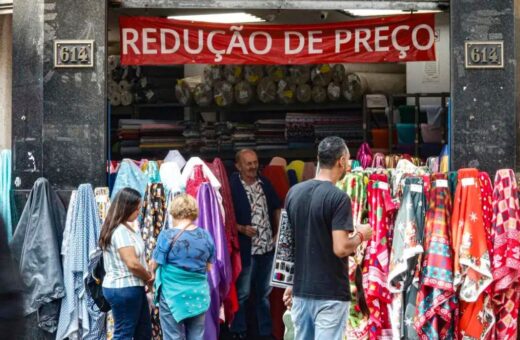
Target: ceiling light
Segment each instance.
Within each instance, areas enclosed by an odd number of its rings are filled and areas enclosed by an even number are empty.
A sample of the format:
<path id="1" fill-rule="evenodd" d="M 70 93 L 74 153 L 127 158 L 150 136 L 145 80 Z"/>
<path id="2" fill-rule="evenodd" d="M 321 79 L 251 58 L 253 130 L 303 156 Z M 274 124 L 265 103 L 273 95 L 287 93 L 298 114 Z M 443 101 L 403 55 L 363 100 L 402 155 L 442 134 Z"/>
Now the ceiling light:
<path id="1" fill-rule="evenodd" d="M 409 14 L 413 11 L 407 10 L 394 10 L 362 9 L 345 9 L 344 11 L 348 13 L 353 16 L 360 16 L 358 17 L 367 16 L 381 16 Z M 432 13 L 443 12 L 440 10 L 417 10 L 412 13 Z"/>
<path id="2" fill-rule="evenodd" d="M 231 13 L 208 14 L 196 15 L 188 15 L 172 16 L 168 16 L 168 19 L 182 20 L 191 21 L 201 22 L 220 23 L 245 23 L 264 22 L 265 20 L 245 12 L 233 12 Z"/>

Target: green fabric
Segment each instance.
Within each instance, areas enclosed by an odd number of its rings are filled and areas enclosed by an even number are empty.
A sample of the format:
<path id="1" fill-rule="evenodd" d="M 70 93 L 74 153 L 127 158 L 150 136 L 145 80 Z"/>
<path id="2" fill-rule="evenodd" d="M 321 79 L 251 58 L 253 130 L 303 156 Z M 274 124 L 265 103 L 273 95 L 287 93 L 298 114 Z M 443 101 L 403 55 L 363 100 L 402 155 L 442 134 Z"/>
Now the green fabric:
<path id="1" fill-rule="evenodd" d="M 291 314 L 292 313 L 288 310 L 284 313 L 283 317 L 283 321 L 285 328 L 284 336 L 283 339 L 286 340 L 294 340 L 294 325 L 292 321 Z"/>
<path id="2" fill-rule="evenodd" d="M 368 208 L 367 207 L 367 191 L 365 179 L 365 174 L 361 172 L 353 172 L 351 173 L 347 173 L 343 179 L 337 183 L 337 187 L 348 195 L 351 201 L 353 220 L 355 227 L 363 222 L 363 217 L 367 215 Z"/>
<path id="3" fill-rule="evenodd" d="M 160 265 L 157 270 L 157 274 L 155 282 L 155 303 L 158 304 L 159 298 L 159 294 L 163 295 L 174 318 L 178 323 L 188 318 L 196 316 L 206 312 L 210 305 L 209 287 L 206 274 L 186 271 L 172 265 Z"/>
<path id="4" fill-rule="evenodd" d="M 453 171 L 448 174 L 448 177 L 449 187 L 452 199 L 454 197 L 457 185 L 458 179 L 458 175 L 457 171 Z"/>
<path id="5" fill-rule="evenodd" d="M 352 172 L 346 174 L 343 180 L 337 183 L 337 187 L 346 193 L 351 198 L 351 206 L 354 226 L 356 226 L 366 221 L 368 213 L 368 200 L 367 196 L 368 172 L 365 171 L 361 172 Z M 364 247 L 358 247 L 354 256 L 349 257 L 349 279 L 350 289 L 352 293 L 352 297 L 349 313 L 347 330 L 356 330 L 360 328 L 365 318 L 358 305 L 357 296 L 355 293 L 357 290 L 355 283 L 355 273 L 356 267 L 362 263 L 364 255 Z"/>

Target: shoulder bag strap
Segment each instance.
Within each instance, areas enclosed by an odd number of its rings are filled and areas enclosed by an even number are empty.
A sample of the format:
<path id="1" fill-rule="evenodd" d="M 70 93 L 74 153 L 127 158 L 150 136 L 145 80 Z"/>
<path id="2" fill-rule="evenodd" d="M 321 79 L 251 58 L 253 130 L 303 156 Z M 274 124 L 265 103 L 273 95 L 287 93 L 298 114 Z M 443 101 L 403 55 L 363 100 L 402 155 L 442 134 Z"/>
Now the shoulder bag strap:
<path id="1" fill-rule="evenodd" d="M 192 224 L 191 223 L 187 225 L 173 238 L 173 239 L 170 245 L 170 249 L 169 249 L 168 253 L 170 252 L 177 241 L 180 237 L 187 229 Z"/>

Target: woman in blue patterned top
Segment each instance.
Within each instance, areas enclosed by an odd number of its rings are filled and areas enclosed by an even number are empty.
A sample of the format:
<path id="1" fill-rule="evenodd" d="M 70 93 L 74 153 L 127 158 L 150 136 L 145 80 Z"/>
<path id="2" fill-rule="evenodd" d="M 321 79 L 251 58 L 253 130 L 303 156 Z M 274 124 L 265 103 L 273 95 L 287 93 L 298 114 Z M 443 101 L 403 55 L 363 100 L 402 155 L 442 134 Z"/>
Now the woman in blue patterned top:
<path id="1" fill-rule="evenodd" d="M 205 314 L 210 305 L 210 296 L 207 273 L 210 269 L 215 257 L 215 248 L 213 239 L 207 231 L 195 225 L 194 222 L 198 216 L 197 203 L 193 197 L 184 194 L 176 197 L 171 201 L 170 212 L 173 218 L 173 228 L 164 230 L 160 233 L 150 266 L 152 270 L 156 272 L 155 288 L 156 293 L 155 300 L 159 304 L 161 325 L 164 340 L 176 339 L 199 340 L 204 339 L 204 332 Z"/>

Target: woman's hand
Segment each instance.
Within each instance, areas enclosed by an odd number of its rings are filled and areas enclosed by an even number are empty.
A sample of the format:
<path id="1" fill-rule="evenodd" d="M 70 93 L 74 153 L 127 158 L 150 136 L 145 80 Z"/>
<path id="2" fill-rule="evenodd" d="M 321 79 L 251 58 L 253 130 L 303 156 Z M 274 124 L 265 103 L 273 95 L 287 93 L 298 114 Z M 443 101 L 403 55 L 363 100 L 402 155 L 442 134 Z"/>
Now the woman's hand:
<path id="1" fill-rule="evenodd" d="M 147 282 L 147 284 L 149 284 L 153 285 L 153 284 L 155 280 L 155 272 L 151 271 L 153 272 L 150 272 L 150 278 Z"/>
<path id="2" fill-rule="evenodd" d="M 152 292 L 153 290 L 154 283 L 155 279 L 155 274 L 154 272 L 150 272 L 150 278 L 147 282 L 146 280 L 146 291 L 148 292 Z"/>

